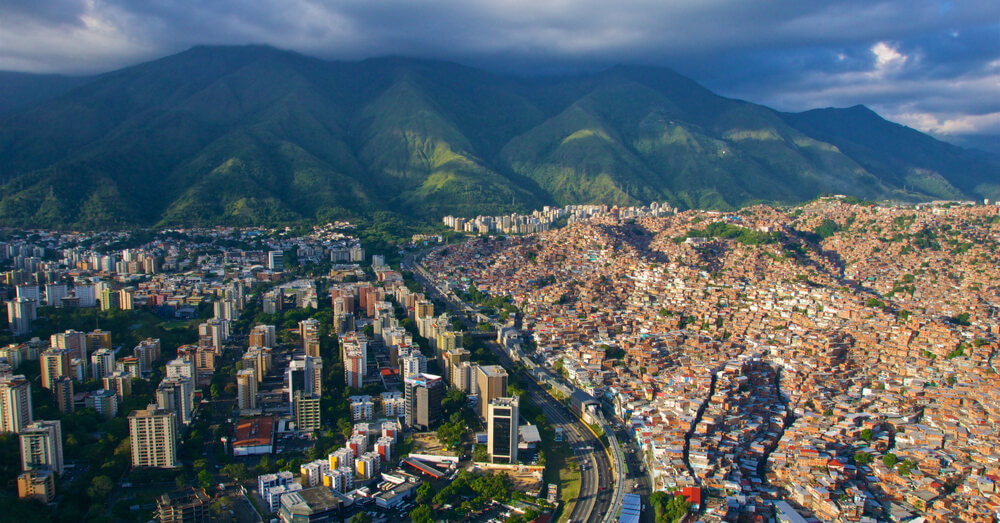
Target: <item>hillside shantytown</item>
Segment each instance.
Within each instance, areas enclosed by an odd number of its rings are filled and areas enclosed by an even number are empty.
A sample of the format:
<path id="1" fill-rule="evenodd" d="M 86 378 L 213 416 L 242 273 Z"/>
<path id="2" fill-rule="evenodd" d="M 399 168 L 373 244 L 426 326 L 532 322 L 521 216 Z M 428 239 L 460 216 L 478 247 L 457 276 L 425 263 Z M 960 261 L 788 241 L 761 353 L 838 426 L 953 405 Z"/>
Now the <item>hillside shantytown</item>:
<path id="1" fill-rule="evenodd" d="M 507 297 L 523 314 L 523 329 L 536 347 L 527 357 L 560 373 L 623 419 L 640 448 L 656 489 L 675 493 L 692 486 L 700 491 L 700 521 L 733 521 L 760 516 L 795 522 L 811 517 L 824 521 L 906 521 L 921 515 L 929 521 L 992 521 L 998 510 L 997 410 L 1000 379 L 997 374 L 997 243 L 1000 238 L 1000 206 L 965 203 L 878 206 L 831 196 L 794 208 L 758 206 L 731 213 L 690 211 L 664 217 L 620 218 L 618 209 L 606 209 L 542 234 L 499 240 L 485 238 L 439 249 L 424 259 L 431 272 L 457 291 Z"/>

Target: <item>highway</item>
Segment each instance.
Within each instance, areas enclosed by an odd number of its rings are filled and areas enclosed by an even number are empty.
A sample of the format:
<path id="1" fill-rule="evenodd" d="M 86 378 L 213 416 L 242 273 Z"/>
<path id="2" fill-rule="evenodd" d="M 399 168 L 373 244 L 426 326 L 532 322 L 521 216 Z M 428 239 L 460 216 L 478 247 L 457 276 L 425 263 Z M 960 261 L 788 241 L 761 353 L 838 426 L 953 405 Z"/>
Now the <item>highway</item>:
<path id="1" fill-rule="evenodd" d="M 604 523 L 612 505 L 611 480 L 611 465 L 603 446 L 590 430 L 568 408 L 553 397 L 519 366 L 514 363 L 509 356 L 492 338 L 485 344 L 498 355 L 500 363 L 509 373 L 517 375 L 533 402 L 540 407 L 553 426 L 562 428 L 565 440 L 573 450 L 581 469 L 581 480 L 580 491 L 570 517 L 571 522 Z M 453 315 L 463 321 L 470 330 L 476 329 L 476 323 L 469 317 L 476 317 L 478 312 L 451 293 L 440 288 L 435 280 L 418 261 L 419 253 L 410 253 L 402 260 L 402 269 L 411 271 L 430 297 L 437 296 L 446 303 Z"/>

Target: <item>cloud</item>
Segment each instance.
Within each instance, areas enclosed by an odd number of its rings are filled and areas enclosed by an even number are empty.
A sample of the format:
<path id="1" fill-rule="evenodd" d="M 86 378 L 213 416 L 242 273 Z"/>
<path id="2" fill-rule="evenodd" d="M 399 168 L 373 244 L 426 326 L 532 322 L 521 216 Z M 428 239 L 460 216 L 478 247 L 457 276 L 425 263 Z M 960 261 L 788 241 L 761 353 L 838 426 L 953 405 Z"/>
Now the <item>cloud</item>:
<path id="1" fill-rule="evenodd" d="M 0 69 L 46 72 L 94 73 L 177 52 L 194 45 L 264 43 L 329 59 L 359 59 L 390 54 L 445 59 L 502 70 L 532 73 L 594 69 L 620 63 L 672 66 L 722 92 L 794 111 L 825 104 L 846 105 L 865 103 L 897 115 L 929 115 L 940 129 L 982 128 L 982 118 L 967 118 L 968 127 L 944 124 L 973 115 L 991 114 L 997 111 L 988 98 L 994 98 L 1000 53 L 1000 4 L 994 0 L 951 2 L 924 0 L 834 0 L 830 2 L 715 0 L 379 0 L 146 0 L 2 0 L 0 22 Z M 910 118 L 914 122 L 932 122 L 926 118 Z"/>

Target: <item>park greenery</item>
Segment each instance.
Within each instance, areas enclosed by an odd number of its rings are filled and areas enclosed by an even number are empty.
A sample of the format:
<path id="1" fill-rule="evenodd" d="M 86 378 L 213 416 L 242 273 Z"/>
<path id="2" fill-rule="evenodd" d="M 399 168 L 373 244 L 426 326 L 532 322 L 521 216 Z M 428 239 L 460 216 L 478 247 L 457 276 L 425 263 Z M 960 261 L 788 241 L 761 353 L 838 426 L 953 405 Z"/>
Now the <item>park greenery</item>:
<path id="1" fill-rule="evenodd" d="M 777 243 L 780 239 L 780 235 L 776 233 L 768 233 L 724 222 L 715 222 L 708 224 L 704 229 L 691 229 L 684 235 L 673 239 L 676 243 L 680 243 L 689 238 L 708 238 L 729 239 L 747 245 L 756 245 Z"/>
<path id="2" fill-rule="evenodd" d="M 649 501 L 654 510 L 655 518 L 655 523 L 673 523 L 681 520 L 688 512 L 691 505 L 684 497 L 679 494 L 671 495 L 665 492 L 657 491 L 651 495 Z"/>

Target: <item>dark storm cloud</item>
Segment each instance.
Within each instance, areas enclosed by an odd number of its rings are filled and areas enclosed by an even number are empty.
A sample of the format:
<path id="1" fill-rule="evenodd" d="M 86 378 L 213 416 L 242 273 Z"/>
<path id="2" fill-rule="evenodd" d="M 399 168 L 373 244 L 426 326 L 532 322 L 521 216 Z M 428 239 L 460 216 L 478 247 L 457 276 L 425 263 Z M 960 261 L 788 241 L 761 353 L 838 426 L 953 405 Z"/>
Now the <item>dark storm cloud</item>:
<path id="1" fill-rule="evenodd" d="M 265 43 L 327 58 L 354 59 L 390 54 L 458 60 L 466 63 L 529 73 L 591 69 L 622 62 L 671 66 L 724 93 L 794 111 L 826 105 L 869 104 L 890 117 L 940 134 L 1000 131 L 1000 2 L 985 0 L 950 2 L 915 0 L 842 0 L 829 2 L 718 0 L 349 0 L 323 2 L 312 0 L 261 0 L 250 2 L 227 0 L 0 0 L 0 69 L 75 72 L 94 72 L 153 58 L 199 44 Z"/>

